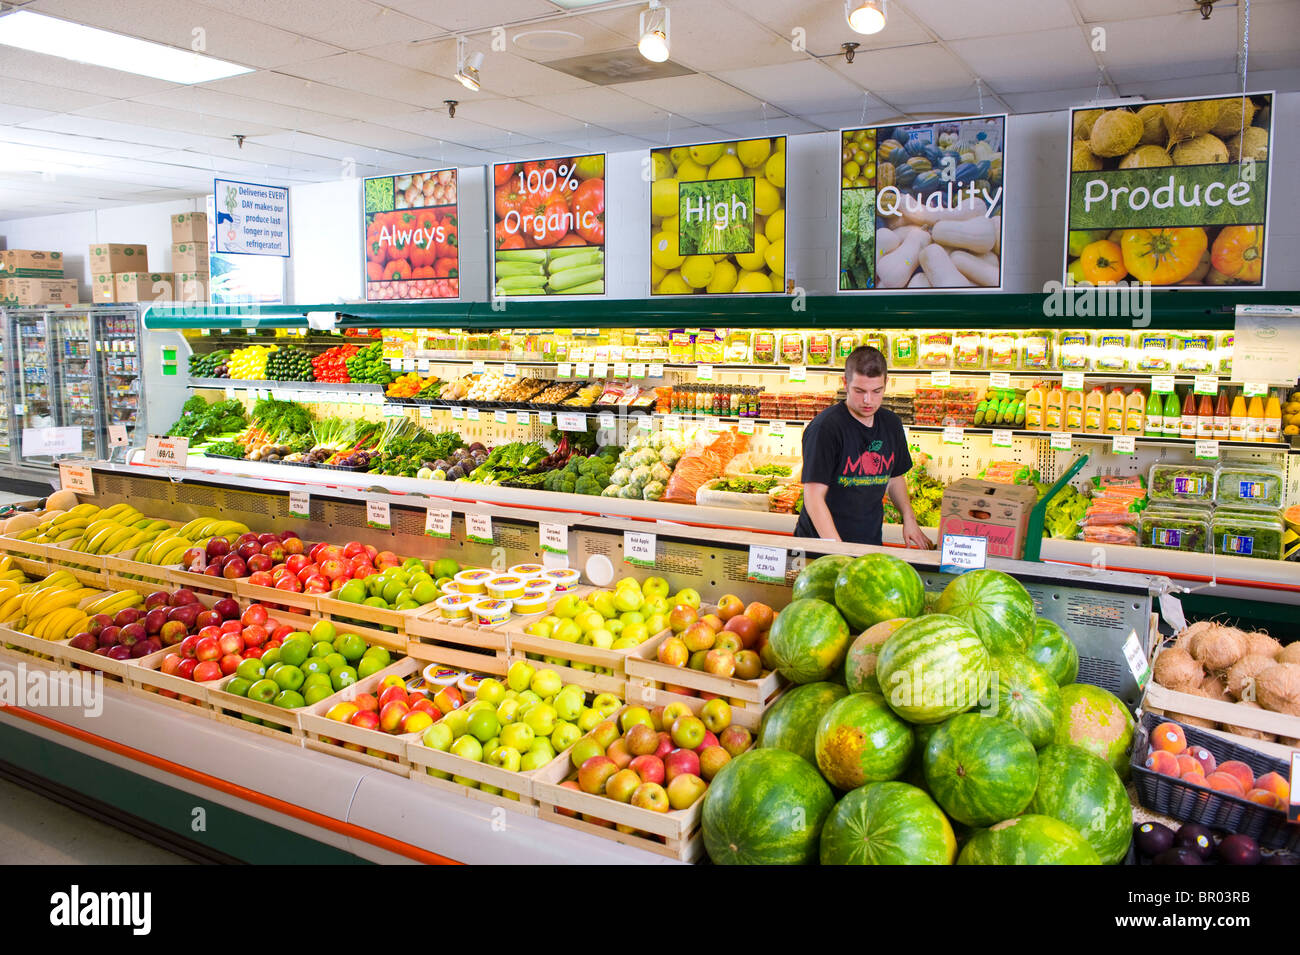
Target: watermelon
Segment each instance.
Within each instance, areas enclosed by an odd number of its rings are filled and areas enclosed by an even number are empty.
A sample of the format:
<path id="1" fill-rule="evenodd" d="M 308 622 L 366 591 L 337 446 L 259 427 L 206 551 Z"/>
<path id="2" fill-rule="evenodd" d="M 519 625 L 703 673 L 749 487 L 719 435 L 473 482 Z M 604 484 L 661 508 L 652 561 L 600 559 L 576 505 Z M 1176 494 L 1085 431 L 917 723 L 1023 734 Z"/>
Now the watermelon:
<path id="1" fill-rule="evenodd" d="M 827 680 L 841 668 L 848 647 L 850 631 L 842 616 L 832 604 L 813 598 L 805 598 L 794 601 L 780 611 L 769 633 L 769 646 L 778 671 L 792 682 L 802 684 Z"/>
<path id="2" fill-rule="evenodd" d="M 1006 720 L 1026 734 L 1036 749 L 1046 746 L 1053 741 L 1061 703 L 1061 690 L 1046 668 L 1020 653 L 1006 653 L 994 656 L 992 664 L 994 686 L 980 705 L 980 711 Z"/>
<path id="3" fill-rule="evenodd" d="M 811 864 L 817 861 L 821 829 L 835 802 L 831 788 L 812 765 L 795 754 L 782 749 L 750 749 L 729 762 L 715 776 L 705 794 L 701 812 L 703 840 L 710 859 L 717 864 Z"/>
<path id="4" fill-rule="evenodd" d="M 853 559 L 846 555 L 825 555 L 807 564 L 797 576 L 793 586 L 792 599 L 814 598 L 830 603 L 834 602 L 834 593 L 835 583 L 841 569 Z"/>
<path id="5" fill-rule="evenodd" d="M 1125 780 L 1129 774 L 1129 758 L 1135 727 L 1134 717 L 1122 701 L 1104 689 L 1087 684 L 1075 683 L 1061 688 L 1062 703 L 1054 738 L 1054 743 L 1075 745 L 1103 759 Z"/>
<path id="6" fill-rule="evenodd" d="M 876 624 L 859 635 L 850 646 L 845 659 L 845 681 L 850 692 L 880 692 L 880 686 L 876 676 L 876 663 L 879 651 L 889 636 L 904 624 L 908 622 L 908 618 L 896 618 Z"/>
<path id="7" fill-rule="evenodd" d="M 1037 755 L 1029 738 L 1005 720 L 973 713 L 964 713 L 950 719 L 933 734 L 924 754 L 923 767 L 929 790 L 942 808 L 955 820 L 974 826 L 986 826 L 1021 813 L 1033 797 L 1038 781 Z"/>
<path id="8" fill-rule="evenodd" d="M 1064 629 L 1051 620 L 1039 617 L 1035 621 L 1034 630 L 1027 653 L 1028 656 L 1044 666 L 1061 687 L 1076 681 L 1079 667 L 1079 657 L 1077 647 Z"/>
<path id="9" fill-rule="evenodd" d="M 1071 825 L 1054 818 L 1041 815 L 1026 815 L 1001 822 L 972 836 L 958 857 L 957 865 L 1098 865 L 1102 862 L 1094 849 Z"/>
<path id="10" fill-rule="evenodd" d="M 990 656 L 977 635 L 961 621 L 951 616 L 932 614 L 912 620 L 898 629 L 886 642 L 878 656 L 876 674 L 887 702 L 899 716 L 912 723 L 938 723 L 977 704 L 988 682 Z"/>
<path id="11" fill-rule="evenodd" d="M 1002 571 L 982 569 L 964 572 L 946 586 L 941 595 L 936 612 L 958 617 L 975 631 L 991 653 L 1012 651 L 1022 653 L 1027 650 L 1033 633 L 1035 611 L 1033 599 L 1021 583 Z"/>
<path id="12" fill-rule="evenodd" d="M 847 794 L 835 807 L 822 830 L 820 845 L 820 860 L 823 865 L 952 865 L 957 855 L 955 835 L 946 816 L 924 791 L 900 782 L 879 782 L 865 785 Z"/>
<path id="13" fill-rule="evenodd" d="M 1103 760 L 1075 746 L 1051 745 L 1038 752 L 1039 780 L 1035 794 L 1027 809 L 1028 813 L 1053 817 L 1071 825 L 1084 837 L 1097 853 L 1103 864 L 1118 864 L 1126 856 L 1132 837 L 1133 810 L 1123 783 L 1116 772 Z"/>
<path id="14" fill-rule="evenodd" d="M 847 695 L 845 687 L 829 682 L 818 682 L 793 687 L 781 694 L 771 708 L 764 713 L 755 745 L 762 748 L 778 748 L 793 752 L 807 760 L 812 765 L 816 765 L 815 738 L 821 718 L 834 702 Z"/>
<path id="15" fill-rule="evenodd" d="M 900 559 L 883 553 L 872 553 L 853 559 L 841 568 L 834 587 L 834 603 L 851 627 L 859 633 L 880 622 L 901 617 L 920 616 L 924 608 L 924 584 L 919 574 L 911 565 Z"/>
<path id="16" fill-rule="evenodd" d="M 907 767 L 914 745 L 912 728 L 894 713 L 879 694 L 854 692 L 835 702 L 824 714 L 818 726 L 815 742 L 816 764 L 828 781 L 841 790 L 850 790 L 868 783 L 895 779 Z"/>

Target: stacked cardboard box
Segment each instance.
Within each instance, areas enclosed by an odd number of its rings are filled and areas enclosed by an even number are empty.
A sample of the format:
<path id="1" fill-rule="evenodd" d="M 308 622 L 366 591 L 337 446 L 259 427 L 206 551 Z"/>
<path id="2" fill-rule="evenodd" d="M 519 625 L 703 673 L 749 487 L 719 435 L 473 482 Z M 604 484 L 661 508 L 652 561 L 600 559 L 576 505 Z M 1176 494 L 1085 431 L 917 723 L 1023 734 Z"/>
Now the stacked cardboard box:
<path id="1" fill-rule="evenodd" d="M 208 300 L 210 280 L 208 218 L 206 213 L 186 213 L 172 216 L 172 265 L 175 275 L 175 298 L 182 302 L 204 302 Z"/>
<path id="2" fill-rule="evenodd" d="M 174 273 L 124 272 L 114 274 L 116 302 L 170 301 L 174 299 L 175 278 Z"/>
<path id="3" fill-rule="evenodd" d="M 61 252 L 30 250 L 9 250 L 0 252 L 0 304 L 14 306 L 20 305 L 73 304 L 78 301 L 77 280 L 63 278 L 63 261 Z"/>
<path id="4" fill-rule="evenodd" d="M 141 244 L 102 243 L 89 246 L 89 260 L 91 273 L 92 300 L 97 303 L 127 302 L 143 300 L 152 300 L 158 296 L 151 295 L 144 299 L 124 298 L 119 290 L 119 275 L 134 274 L 139 270 L 148 270 L 147 247 Z"/>

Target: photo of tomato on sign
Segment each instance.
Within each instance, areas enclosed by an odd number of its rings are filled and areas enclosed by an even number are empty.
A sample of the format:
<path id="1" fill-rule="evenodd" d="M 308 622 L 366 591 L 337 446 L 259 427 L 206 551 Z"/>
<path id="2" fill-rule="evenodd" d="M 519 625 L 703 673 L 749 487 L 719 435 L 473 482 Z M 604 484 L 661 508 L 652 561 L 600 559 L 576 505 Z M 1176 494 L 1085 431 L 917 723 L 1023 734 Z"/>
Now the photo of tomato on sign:
<path id="1" fill-rule="evenodd" d="M 365 241 L 366 297 L 367 301 L 459 298 L 459 265 L 457 177 L 456 169 L 439 170 L 366 179 L 364 183 L 363 225 Z"/>
<path id="2" fill-rule="evenodd" d="M 493 164 L 494 251 L 492 280 L 495 297 L 533 295 L 599 295 L 605 292 L 604 244 L 605 240 L 605 154 L 596 154 L 522 162 Z"/>

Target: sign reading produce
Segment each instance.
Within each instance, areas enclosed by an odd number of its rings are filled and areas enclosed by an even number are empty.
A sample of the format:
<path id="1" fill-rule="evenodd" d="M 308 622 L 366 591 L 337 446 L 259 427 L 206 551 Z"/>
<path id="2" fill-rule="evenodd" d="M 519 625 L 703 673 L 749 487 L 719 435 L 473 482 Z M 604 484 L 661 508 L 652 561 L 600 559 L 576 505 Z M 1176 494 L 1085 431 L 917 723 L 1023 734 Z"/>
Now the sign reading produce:
<path id="1" fill-rule="evenodd" d="M 459 298 L 458 198 L 456 169 L 440 170 L 365 179 L 364 184 L 363 225 L 365 238 L 366 300 Z"/>
<path id="2" fill-rule="evenodd" d="M 915 124 L 868 127 L 841 130 L 840 291 L 971 288 L 996 290 L 1002 286 L 1001 250 L 1004 168 L 1005 114 Z"/>
<path id="3" fill-rule="evenodd" d="M 1264 278 L 1272 94 L 1246 94 L 1218 98 L 1157 102 L 1135 107 L 1075 109 L 1071 115 L 1072 136 L 1065 263 L 1066 284 L 1150 283 L 1153 287 L 1190 286 L 1204 287 L 1261 286 Z"/>
<path id="4" fill-rule="evenodd" d="M 605 290 L 604 242 L 605 238 L 605 154 L 597 154 L 494 165 L 494 255 L 491 272 L 495 297 L 556 294 L 571 295 L 603 294 Z"/>
<path id="5" fill-rule="evenodd" d="M 651 290 L 654 295 L 715 294 L 775 294 L 787 292 L 785 261 L 786 137 L 776 137 L 665 148 L 651 151 Z"/>

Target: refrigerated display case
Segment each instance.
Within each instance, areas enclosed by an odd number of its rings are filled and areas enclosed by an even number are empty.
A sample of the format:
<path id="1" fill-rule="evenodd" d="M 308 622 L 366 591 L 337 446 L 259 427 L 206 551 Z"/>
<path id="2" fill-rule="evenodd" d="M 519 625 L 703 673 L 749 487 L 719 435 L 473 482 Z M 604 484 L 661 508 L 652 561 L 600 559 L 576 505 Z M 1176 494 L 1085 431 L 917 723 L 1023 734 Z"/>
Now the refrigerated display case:
<path id="1" fill-rule="evenodd" d="M 54 388 L 50 397 L 54 403 L 55 425 L 61 427 L 79 427 L 82 432 L 82 453 L 97 457 L 102 456 L 98 443 L 101 414 L 95 386 L 96 378 L 91 313 L 87 310 L 49 310 L 47 314 L 47 324 L 51 333 L 48 348 L 53 358 L 50 364 L 50 378 Z"/>
<path id="2" fill-rule="evenodd" d="M 102 426 L 99 430 L 99 444 L 101 455 L 111 446 L 107 432 L 110 427 L 120 425 L 125 427 L 129 443 L 144 425 L 143 391 L 140 364 L 141 358 L 139 313 L 134 307 L 114 309 L 97 309 L 93 312 L 95 363 Z"/>
<path id="3" fill-rule="evenodd" d="M 16 451 L 16 444 L 10 437 L 16 433 L 13 411 L 14 396 L 11 390 L 12 373 L 10 367 L 10 359 L 13 353 L 10 341 L 9 323 L 0 319 L 0 400 L 3 404 L 0 408 L 0 421 L 4 426 L 0 431 L 0 465 L 12 465 Z"/>
<path id="4" fill-rule="evenodd" d="M 13 346 L 10 364 L 14 394 L 13 409 L 13 439 L 18 459 L 23 460 L 21 449 L 21 436 L 24 429 L 52 427 L 58 426 L 54 393 L 56 385 L 51 379 L 51 329 L 47 309 L 13 309 L 8 312 L 10 320 L 10 333 Z M 38 463 L 48 463 L 48 459 L 40 458 Z"/>

